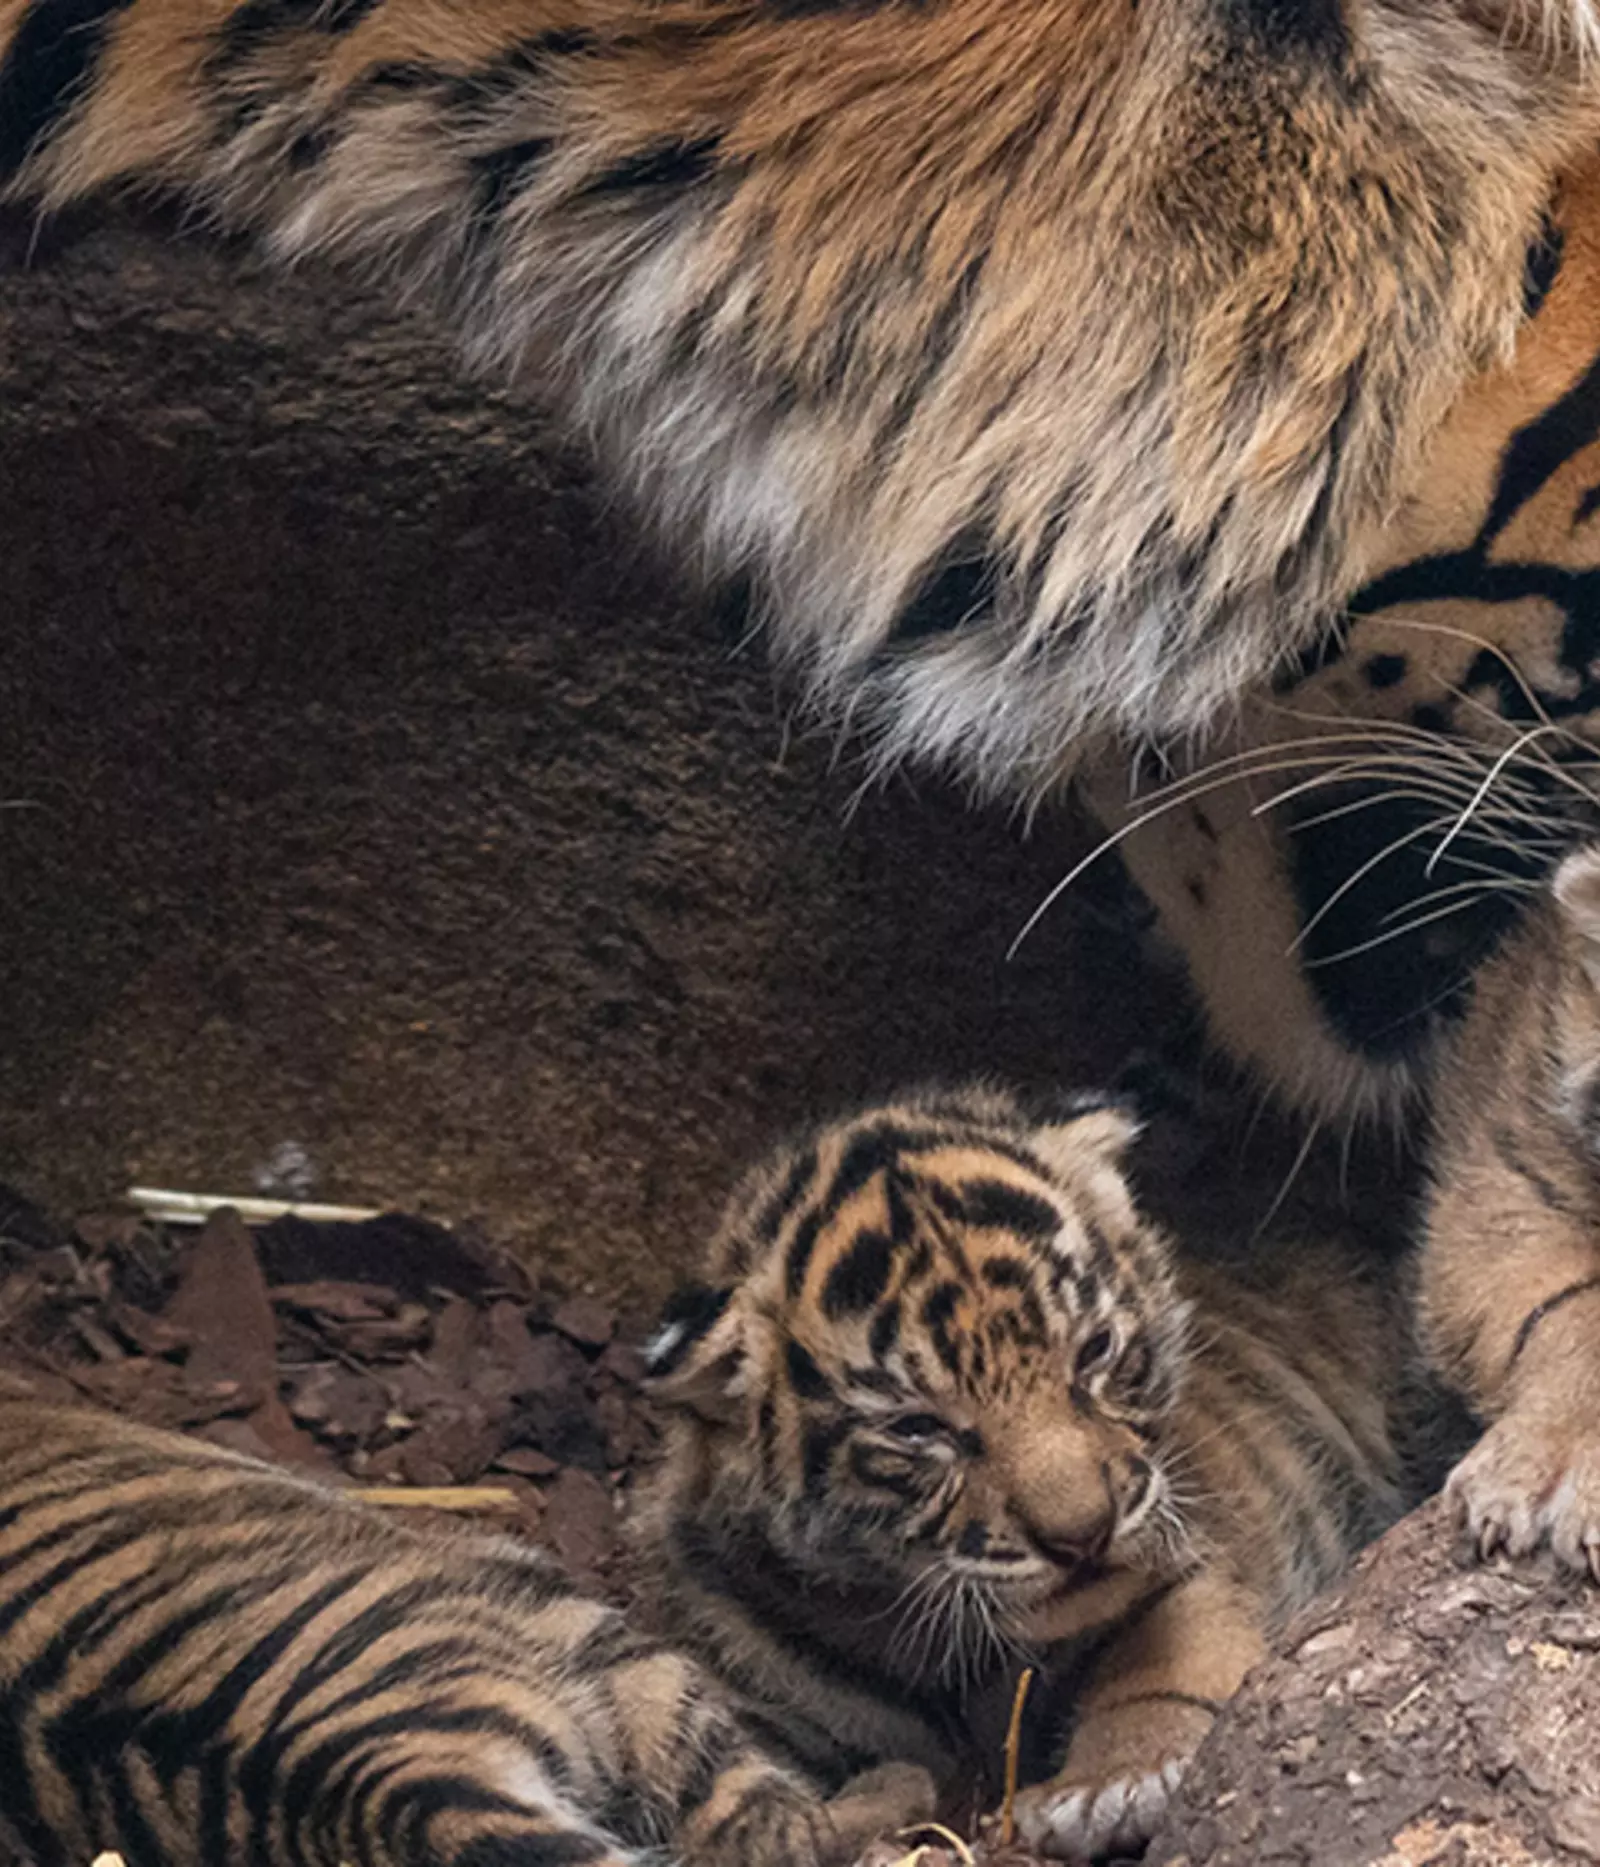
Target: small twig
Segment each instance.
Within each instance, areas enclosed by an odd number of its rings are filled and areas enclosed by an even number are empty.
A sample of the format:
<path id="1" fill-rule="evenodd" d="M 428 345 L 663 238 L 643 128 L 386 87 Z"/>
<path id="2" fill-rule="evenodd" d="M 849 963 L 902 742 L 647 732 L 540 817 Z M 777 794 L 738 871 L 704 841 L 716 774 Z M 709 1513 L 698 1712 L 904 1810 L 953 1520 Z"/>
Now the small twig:
<path id="1" fill-rule="evenodd" d="M 463 1486 L 459 1487 L 352 1487 L 344 1494 L 366 1503 L 383 1508 L 421 1508 L 466 1513 L 480 1512 L 515 1513 L 521 1507 L 516 1494 L 502 1487 L 482 1486 L 478 1487 Z"/>
<path id="2" fill-rule="evenodd" d="M 379 1368 L 362 1361 L 342 1347 L 316 1319 L 278 1312 L 279 1326 L 297 1333 L 306 1341 L 357 1375 L 374 1380 L 382 1387 L 389 1398 L 393 1399 L 392 1389 L 384 1380 Z"/>
<path id="3" fill-rule="evenodd" d="M 164 1223 L 202 1223 L 215 1211 L 232 1207 L 245 1222 L 268 1223 L 288 1215 L 314 1223 L 364 1223 L 381 1217 L 379 1210 L 227 1195 L 211 1195 L 136 1186 L 129 1188 L 124 1198 L 151 1220 Z"/>
<path id="4" fill-rule="evenodd" d="M 1004 1791 L 1001 1814 L 1000 1839 L 1001 1847 L 1010 1847 L 1015 1839 L 1015 1804 L 1018 1782 L 1021 1728 L 1025 1705 L 1035 1674 L 1035 1668 L 1027 1667 L 1022 1671 L 1014 1696 L 1005 1743 L 1004 1760 Z"/>

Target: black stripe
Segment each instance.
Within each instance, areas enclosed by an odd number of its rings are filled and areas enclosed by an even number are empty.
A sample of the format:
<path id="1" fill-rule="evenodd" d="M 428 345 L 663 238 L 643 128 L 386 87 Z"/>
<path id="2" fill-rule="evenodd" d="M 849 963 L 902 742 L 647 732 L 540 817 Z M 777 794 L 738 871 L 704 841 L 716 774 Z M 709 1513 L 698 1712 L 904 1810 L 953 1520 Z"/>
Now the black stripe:
<path id="1" fill-rule="evenodd" d="M 892 6 L 900 6 L 911 12 L 924 11 L 926 0 L 763 0 L 762 10 L 779 20 L 796 20 L 835 16 L 862 16 L 888 10 Z"/>
<path id="2" fill-rule="evenodd" d="M 832 1319 L 859 1314 L 872 1308 L 884 1294 L 892 1270 L 893 1252 L 890 1238 L 877 1229 L 866 1229 L 858 1233 L 846 1252 L 833 1265 L 823 1286 L 821 1305 L 824 1315 Z"/>
<path id="3" fill-rule="evenodd" d="M 0 181 L 17 172 L 33 149 L 46 138 L 89 85 L 115 16 L 128 8 L 134 0 L 33 0 L 14 34 L 0 70 Z"/>
<path id="4" fill-rule="evenodd" d="M 231 1759 L 222 1749 L 215 1748 L 198 1759 L 199 1785 L 196 1829 L 200 1859 L 222 1863 L 229 1858 L 232 1839 L 229 1830 Z"/>
<path id="5" fill-rule="evenodd" d="M 119 1850 L 144 1867 L 182 1867 L 162 1846 L 129 1779 L 130 1751 L 125 1741 L 112 1750 L 102 1750 L 84 1761 L 91 1765 L 85 1776 L 98 1775 L 109 1791 L 110 1808 Z M 81 1804 L 86 1808 L 94 1805 L 80 1789 Z"/>
<path id="6" fill-rule="evenodd" d="M 886 1303 L 874 1318 L 869 1337 L 869 1350 L 876 1360 L 883 1361 L 898 1340 L 901 1320 L 900 1304 L 897 1300 Z"/>
<path id="7" fill-rule="evenodd" d="M 791 1339 L 786 1346 L 786 1365 L 789 1379 L 795 1391 L 803 1398 L 810 1400 L 827 1400 L 833 1397 L 833 1386 L 812 1356 L 801 1343 Z"/>
<path id="8" fill-rule="evenodd" d="M 264 1829 L 275 1820 L 296 1829 L 316 1810 L 325 1785 L 340 1767 L 366 1746 L 380 1756 L 387 1754 L 389 1739 L 413 1739 L 412 1755 L 425 1755 L 430 1736 L 467 1734 L 503 1737 L 526 1749 L 527 1727 L 494 1706 L 441 1707 L 418 1697 L 414 1702 L 377 1716 L 358 1714 L 356 1723 L 326 1736 L 298 1757 L 285 1777 L 278 1768 L 288 1744 L 304 1742 L 304 1731 L 277 1739 L 267 1757 L 258 1743 L 250 1754 L 252 1815 Z M 451 1779 L 457 1809 L 525 1813 L 525 1809 L 506 1795 L 465 1779 Z M 402 1798 L 378 1815 L 379 1833 L 389 1830 L 413 1808 L 414 1779 L 406 1780 Z"/>
<path id="9" fill-rule="evenodd" d="M 622 1665 L 631 1665 L 651 1658 L 667 1650 L 664 1641 L 648 1636 L 617 1615 L 611 1615 L 597 1624 L 576 1647 L 567 1652 L 561 1665 L 575 1676 L 589 1676 L 610 1672 Z"/>
<path id="10" fill-rule="evenodd" d="M 999 1180 L 980 1180 L 962 1183 L 961 1192 L 967 1222 L 974 1227 L 989 1227 L 1008 1230 L 1025 1237 L 1049 1240 L 1061 1230 L 1061 1215 L 1050 1201 L 1041 1196 Z"/>
<path id="11" fill-rule="evenodd" d="M 78 1549 L 34 1579 L 28 1586 L 6 1596 L 0 1604 L 0 1641 L 7 1635 L 62 1582 L 76 1576 L 88 1565 L 124 1551 L 147 1535 L 148 1526 L 142 1522 L 127 1524 L 124 1513 L 113 1508 L 101 1514 L 101 1521 L 78 1519 L 37 1536 L 19 1550 L 7 1552 L 8 1569 L 44 1551 L 58 1549 L 80 1537 L 86 1528 L 103 1528 L 107 1519 L 116 1533 L 101 1536 L 88 1550 Z"/>
<path id="12" fill-rule="evenodd" d="M 513 1836 L 490 1836 L 477 1838 L 451 1851 L 452 1867 L 573 1867 L 607 1858 L 613 1851 L 596 1840 L 570 1833 L 524 1834 Z"/>
<path id="13" fill-rule="evenodd" d="M 770 1244 L 776 1237 L 783 1222 L 817 1170 L 817 1155 L 814 1147 L 805 1150 L 792 1161 L 778 1189 L 763 1203 L 751 1222 L 752 1233 L 761 1242 Z"/>
<path id="14" fill-rule="evenodd" d="M 985 533 L 970 531 L 959 536 L 924 575 L 919 585 L 893 620 L 884 644 L 898 647 L 990 622 L 1005 579 L 1004 565 Z"/>
<path id="15" fill-rule="evenodd" d="M 930 322 L 915 363 L 899 389 L 883 424 L 873 438 L 873 452 L 878 462 L 887 462 L 920 408 L 924 397 L 945 368 L 968 326 L 971 305 L 990 253 L 985 246 L 971 259 Z"/>
<path id="16" fill-rule="evenodd" d="M 704 180 L 714 172 L 721 138 L 717 133 L 656 144 L 634 152 L 597 175 L 579 191 L 580 198 L 600 198 L 643 191 L 687 189 Z"/>
<path id="17" fill-rule="evenodd" d="M 1600 1276 L 1592 1276 L 1561 1289 L 1535 1306 L 1524 1319 L 1518 1329 L 1507 1365 L 1507 1374 L 1512 1369 L 1538 1326 L 1550 1314 L 1578 1296 L 1600 1288 Z"/>
<path id="18" fill-rule="evenodd" d="M 1021 1260 L 1007 1255 L 984 1258 L 979 1265 L 980 1274 L 991 1287 L 1021 1289 L 1031 1281 L 1029 1267 Z"/>
<path id="19" fill-rule="evenodd" d="M 313 30 L 331 37 L 343 36 L 360 24 L 382 0 L 247 0 L 230 15 L 218 33 L 213 67 L 224 70 L 251 57 L 275 38 L 294 30 Z"/>
<path id="20" fill-rule="evenodd" d="M 803 1288 L 807 1271 L 815 1248 L 822 1221 L 822 1210 L 814 1208 L 800 1220 L 788 1247 L 785 1268 L 787 1293 L 791 1298 L 798 1297 Z"/>
<path id="21" fill-rule="evenodd" d="M 1564 234 L 1547 213 L 1542 217 L 1540 232 L 1530 244 L 1525 256 L 1523 279 L 1523 310 L 1525 318 L 1532 319 L 1539 313 L 1559 273 L 1564 253 Z"/>
<path id="22" fill-rule="evenodd" d="M 852 1367 L 846 1369 L 846 1384 L 850 1387 L 874 1394 L 902 1398 L 906 1396 L 903 1384 L 897 1377 L 879 1368 L 871 1366 Z"/>
<path id="23" fill-rule="evenodd" d="M 805 1428 L 802 1441 L 802 1460 L 804 1489 L 808 1495 L 815 1495 L 824 1488 L 833 1454 L 840 1444 L 850 1435 L 851 1424 L 847 1418 L 825 1423 L 812 1423 Z"/>
<path id="24" fill-rule="evenodd" d="M 442 75 L 437 69 L 419 61 L 394 60 L 378 63 L 363 71 L 355 88 L 362 92 L 409 92 L 441 83 Z"/>
<path id="25" fill-rule="evenodd" d="M 515 1843 L 515 1851 L 506 1846 L 501 1859 L 541 1867 L 603 1858 L 608 1850 L 594 1839 L 534 1824 L 521 1802 L 464 1774 L 442 1772 L 434 1776 L 408 1779 L 403 1793 L 380 1820 L 379 1835 L 390 1859 L 423 1861 L 461 1858 L 453 1847 L 448 1855 L 433 1840 L 428 1828 L 440 1816 L 480 1815 L 523 1818 L 522 1833 L 482 1836 L 479 1842 Z"/>
<path id="26" fill-rule="evenodd" d="M 455 109 L 480 110 L 525 90 L 528 79 L 548 72 L 552 61 L 588 53 L 598 45 L 594 33 L 582 28 L 559 28 L 536 34 L 503 50 L 488 63 L 466 73 L 437 75 L 444 80 L 446 102 Z"/>
<path id="27" fill-rule="evenodd" d="M 942 1328 L 949 1322 L 963 1293 L 961 1285 L 947 1281 L 939 1284 L 927 1297 L 923 1305 L 921 1315 L 924 1325 L 930 1328 Z"/>
<path id="28" fill-rule="evenodd" d="M 681 1332 L 666 1351 L 653 1357 L 647 1365 L 651 1378 L 663 1378 L 679 1367 L 693 1349 L 712 1329 L 723 1314 L 733 1294 L 731 1288 L 714 1289 L 700 1284 L 691 1284 L 672 1293 L 663 1309 L 657 1337 L 676 1326 Z"/>
<path id="29" fill-rule="evenodd" d="M 924 1302 L 921 1311 L 921 1321 L 928 1331 L 936 1354 L 946 1369 L 954 1375 L 960 1372 L 959 1352 L 950 1335 L 949 1324 L 963 1293 L 961 1286 L 947 1281 L 937 1285 Z"/>
<path id="30" fill-rule="evenodd" d="M 550 137 L 529 138 L 473 158 L 473 214 L 479 232 L 490 232 L 496 227 L 507 209 L 525 189 L 554 146 Z"/>

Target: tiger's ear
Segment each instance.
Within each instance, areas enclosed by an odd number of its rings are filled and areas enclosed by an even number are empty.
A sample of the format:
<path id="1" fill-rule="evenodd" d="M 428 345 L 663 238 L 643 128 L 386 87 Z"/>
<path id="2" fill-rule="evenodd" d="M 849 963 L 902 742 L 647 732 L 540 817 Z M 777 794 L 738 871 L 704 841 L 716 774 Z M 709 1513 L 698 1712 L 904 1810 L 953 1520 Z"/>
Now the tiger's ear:
<path id="1" fill-rule="evenodd" d="M 658 1330 L 646 1348 L 646 1390 L 651 1398 L 669 1407 L 686 1410 L 713 1424 L 730 1424 L 738 1419 L 748 1348 L 743 1306 L 736 1301 L 736 1286 L 714 1288 L 700 1283 L 683 1287 L 667 1301 Z"/>
<path id="2" fill-rule="evenodd" d="M 1127 1100 L 1119 1097 L 1085 1094 L 1071 1098 L 1056 1117 L 1040 1127 L 1033 1137 L 1033 1144 L 1048 1163 L 1068 1175 L 1089 1167 L 1118 1166 L 1143 1127 Z"/>

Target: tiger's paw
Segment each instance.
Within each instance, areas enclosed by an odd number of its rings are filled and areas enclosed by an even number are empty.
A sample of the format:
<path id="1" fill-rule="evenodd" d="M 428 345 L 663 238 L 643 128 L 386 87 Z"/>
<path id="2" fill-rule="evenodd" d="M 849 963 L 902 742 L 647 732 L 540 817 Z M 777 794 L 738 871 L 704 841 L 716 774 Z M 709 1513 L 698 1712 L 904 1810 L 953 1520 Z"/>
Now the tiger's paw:
<path id="1" fill-rule="evenodd" d="M 1585 1570 L 1600 1583 L 1600 1425 L 1561 1413 L 1517 1406 L 1491 1427 L 1450 1476 L 1445 1489 L 1480 1560 L 1501 1552 L 1524 1558 L 1548 1543 L 1558 1561 L 1569 1568 Z"/>
<path id="2" fill-rule="evenodd" d="M 1017 1832 L 1028 1845 L 1046 1857 L 1087 1863 L 1113 1853 L 1135 1852 L 1152 1836 L 1181 1780 L 1188 1759 L 1171 1759 L 1158 1769 L 1102 1784 L 1075 1787 L 1055 1782 L 1022 1793 L 1016 1801 Z"/>
<path id="3" fill-rule="evenodd" d="M 1075 1736 L 1060 1776 L 1023 1792 L 1015 1802 L 1018 1834 L 1040 1854 L 1073 1862 L 1090 1862 L 1111 1853 L 1136 1852 L 1154 1833 L 1183 1777 L 1193 1753 L 1211 1726 L 1215 1713 L 1199 1703 L 1143 1702 L 1087 1715 Z"/>
<path id="4" fill-rule="evenodd" d="M 914 1764 L 893 1762 L 868 1771 L 848 1781 L 826 1807 L 834 1842 L 829 1858 L 838 1861 L 856 1860 L 868 1843 L 888 1833 L 931 1821 L 938 1806 L 937 1786 L 928 1771 Z M 892 1859 L 903 1859 L 908 1849 L 901 1847 Z M 859 1867 L 870 1857 L 871 1849 L 858 1863 Z"/>

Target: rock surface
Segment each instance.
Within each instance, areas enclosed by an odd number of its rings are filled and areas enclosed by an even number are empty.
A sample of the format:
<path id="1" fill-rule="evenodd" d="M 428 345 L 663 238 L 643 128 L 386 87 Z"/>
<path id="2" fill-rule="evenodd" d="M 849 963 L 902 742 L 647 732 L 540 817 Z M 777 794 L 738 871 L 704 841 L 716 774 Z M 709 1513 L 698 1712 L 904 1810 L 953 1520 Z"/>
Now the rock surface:
<path id="1" fill-rule="evenodd" d="M 1402 1523 L 1366 1556 L 1348 1582 L 1303 1616 L 1278 1656 L 1256 1671 L 1201 1753 L 1182 1793 L 1182 1809 L 1149 1852 L 1150 1867 L 1549 1867 L 1600 1860 L 1600 1594 L 1588 1581 L 1554 1575 L 1544 1564 L 1466 1566 L 1457 1553 L 1445 1506 L 1438 1501 Z"/>

